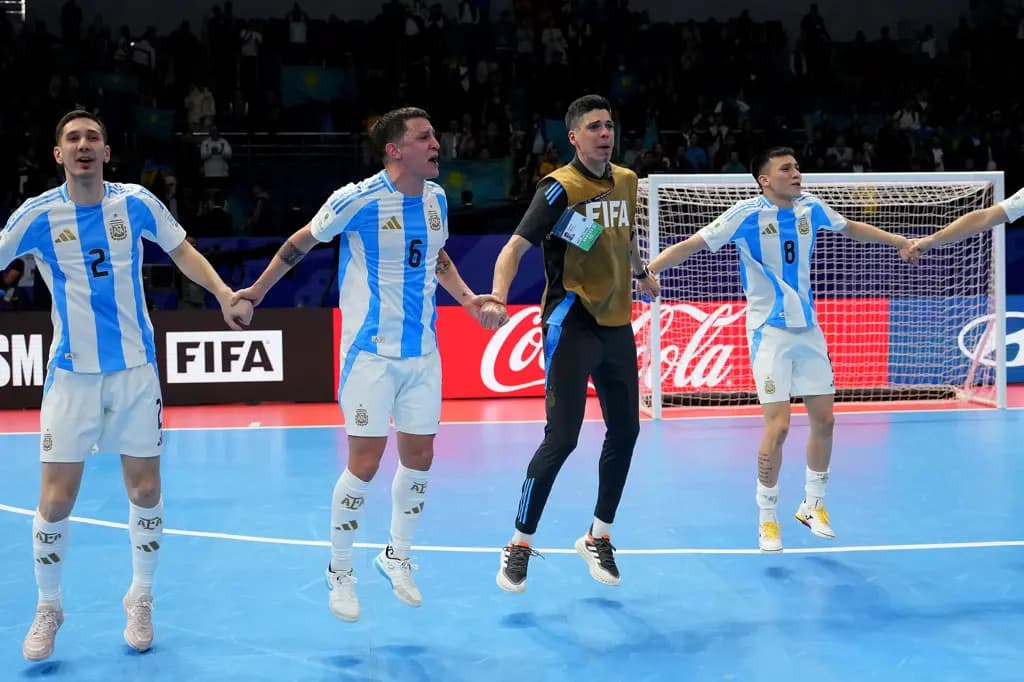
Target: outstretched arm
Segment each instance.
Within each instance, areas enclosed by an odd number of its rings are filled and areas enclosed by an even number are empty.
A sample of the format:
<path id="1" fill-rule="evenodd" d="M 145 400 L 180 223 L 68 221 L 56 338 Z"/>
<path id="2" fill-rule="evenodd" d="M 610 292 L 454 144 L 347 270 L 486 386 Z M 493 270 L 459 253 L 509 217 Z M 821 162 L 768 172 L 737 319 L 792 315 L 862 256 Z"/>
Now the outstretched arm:
<path id="1" fill-rule="evenodd" d="M 911 253 L 918 255 L 922 254 L 935 247 L 956 242 L 989 229 L 999 224 L 1007 221 L 1008 217 L 1000 203 L 990 207 L 969 212 L 961 216 L 937 232 L 915 241 L 911 248 Z"/>
<path id="2" fill-rule="evenodd" d="M 251 322 L 253 311 L 250 301 L 239 301 L 233 298 L 232 292 L 206 258 L 187 240 L 183 240 L 177 247 L 167 253 L 182 273 L 192 281 L 201 286 L 215 296 L 219 303 L 226 323 L 233 330 L 240 330 Z"/>
<path id="3" fill-rule="evenodd" d="M 915 260 L 916 256 L 910 253 L 911 241 L 900 235 L 888 232 L 869 224 L 851 220 L 847 220 L 843 233 L 856 241 L 870 243 L 887 244 L 897 249 L 901 258 L 905 260 Z"/>
<path id="4" fill-rule="evenodd" d="M 695 234 L 682 241 L 664 250 L 648 264 L 648 270 L 655 275 L 684 261 L 694 253 L 707 247 L 706 243 L 700 234 Z"/>
<path id="5" fill-rule="evenodd" d="M 249 287 L 235 293 L 233 300 L 245 299 L 254 306 L 259 304 L 272 287 L 314 247 L 320 242 L 312 235 L 310 223 L 294 233 L 280 248 L 259 278 Z"/>

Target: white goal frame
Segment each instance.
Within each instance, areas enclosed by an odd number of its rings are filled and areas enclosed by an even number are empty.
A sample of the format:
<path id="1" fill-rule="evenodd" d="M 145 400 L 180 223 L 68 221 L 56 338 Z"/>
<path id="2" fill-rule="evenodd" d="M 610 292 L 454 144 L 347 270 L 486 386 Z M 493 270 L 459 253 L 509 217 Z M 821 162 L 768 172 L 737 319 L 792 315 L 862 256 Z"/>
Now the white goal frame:
<path id="1" fill-rule="evenodd" d="M 989 182 L 993 188 L 993 202 L 997 203 L 1005 199 L 1005 181 L 1003 171 L 979 172 L 848 173 L 805 173 L 802 177 L 805 185 L 826 184 L 871 185 L 875 184 L 910 185 L 975 182 Z M 1007 405 L 1006 322 L 1005 224 L 1000 224 L 992 229 L 992 256 L 995 267 L 994 295 L 995 309 L 996 398 L 993 406 L 1004 410 Z M 648 254 L 651 259 L 662 250 L 660 230 L 659 189 L 664 186 L 685 184 L 694 185 L 751 185 L 754 181 L 749 174 L 724 174 L 650 174 L 647 179 L 649 184 L 648 203 Z M 663 399 L 659 365 L 651 386 L 649 414 L 655 420 L 663 417 Z M 649 335 L 649 351 L 652 358 L 661 358 L 660 324 L 651 323 Z M 660 320 L 660 297 L 651 301 L 651 320 Z M 704 226 L 692 225 L 692 233 Z M 641 399 L 641 410 L 648 412 L 647 408 Z"/>

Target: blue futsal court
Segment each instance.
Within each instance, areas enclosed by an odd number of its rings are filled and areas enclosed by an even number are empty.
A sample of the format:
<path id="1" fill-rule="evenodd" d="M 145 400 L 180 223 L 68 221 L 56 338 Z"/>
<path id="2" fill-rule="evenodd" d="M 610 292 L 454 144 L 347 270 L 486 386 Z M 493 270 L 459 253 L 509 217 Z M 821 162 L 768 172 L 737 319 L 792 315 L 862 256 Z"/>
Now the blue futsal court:
<path id="1" fill-rule="evenodd" d="M 571 547 L 592 516 L 602 424 L 589 421 L 553 492 L 536 539 L 544 558 L 533 558 L 525 595 L 506 594 L 495 585 L 499 548 L 510 536 L 525 466 L 541 437 L 542 423 L 445 424 L 439 436 L 429 495 L 414 554 L 425 606 L 414 610 L 398 602 L 370 563 L 377 550 L 362 544 L 355 557 L 363 620 L 350 625 L 332 617 L 322 574 L 327 563 L 330 491 L 345 462 L 344 430 L 336 427 L 170 430 L 163 465 L 167 527 L 157 580 L 154 647 L 141 656 L 123 644 L 121 598 L 130 580 L 130 553 L 124 525 L 128 511 L 117 456 L 99 455 L 88 462 L 63 576 L 65 619 L 53 658 L 34 666 L 21 659 L 21 644 L 36 605 L 29 532 L 38 489 L 38 434 L 0 435 L 4 474 L 0 480 L 0 680 L 440 680 L 930 680 L 1019 680 L 1024 678 L 1024 472 L 1022 411 L 966 410 L 838 415 L 828 505 L 838 539 L 833 543 L 813 537 L 791 517 L 803 493 L 805 417 L 794 417 L 781 480 L 780 511 L 786 553 L 766 556 L 756 551 L 755 456 L 761 420 L 743 417 L 644 422 L 614 535 L 624 584 L 616 589 L 595 583 Z M 386 543 L 395 455 L 392 447 L 372 485 L 360 542 Z"/>

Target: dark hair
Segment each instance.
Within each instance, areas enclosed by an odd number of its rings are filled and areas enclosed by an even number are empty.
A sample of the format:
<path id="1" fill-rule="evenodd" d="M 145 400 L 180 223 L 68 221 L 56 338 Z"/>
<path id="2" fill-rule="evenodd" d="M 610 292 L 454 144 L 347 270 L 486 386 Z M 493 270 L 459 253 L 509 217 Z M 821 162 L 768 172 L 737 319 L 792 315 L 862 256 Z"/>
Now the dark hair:
<path id="1" fill-rule="evenodd" d="M 611 105 L 607 99 L 598 95 L 586 95 L 577 99 L 570 104 L 565 115 L 565 123 L 567 130 L 572 130 L 578 127 L 581 119 L 589 112 L 595 110 L 606 110 L 611 111 Z"/>
<path id="2" fill-rule="evenodd" d="M 765 167 L 772 158 L 776 158 L 782 156 L 795 156 L 795 151 L 789 147 L 780 146 L 770 148 L 755 155 L 750 163 L 750 171 L 756 182 L 763 172 Z"/>
<path id="3" fill-rule="evenodd" d="M 370 129 L 369 135 L 372 148 L 381 160 L 386 160 L 386 153 L 385 149 L 387 144 L 400 141 L 404 135 L 407 120 L 417 118 L 424 118 L 430 120 L 429 114 L 425 110 L 414 107 L 403 107 L 388 112 L 379 117 L 373 124 Z"/>
<path id="4" fill-rule="evenodd" d="M 66 113 L 59 121 L 55 130 L 55 142 L 59 147 L 65 126 L 71 121 L 76 119 L 83 118 L 89 119 L 95 122 L 99 125 L 104 144 L 107 144 L 108 139 L 106 127 L 100 118 L 91 112 L 85 110 L 77 109 Z"/>

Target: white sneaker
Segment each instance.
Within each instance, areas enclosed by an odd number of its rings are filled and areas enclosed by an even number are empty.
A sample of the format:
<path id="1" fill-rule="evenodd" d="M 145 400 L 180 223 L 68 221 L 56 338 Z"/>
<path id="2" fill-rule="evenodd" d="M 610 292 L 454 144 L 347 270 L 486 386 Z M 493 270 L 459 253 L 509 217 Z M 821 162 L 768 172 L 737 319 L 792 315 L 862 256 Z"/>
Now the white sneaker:
<path id="1" fill-rule="evenodd" d="M 412 577 L 412 571 L 419 567 L 411 563 L 410 559 L 399 559 L 394 557 L 392 548 L 389 544 L 375 559 L 374 563 L 380 573 L 390 581 L 395 596 L 402 602 L 413 607 L 419 607 L 422 603 L 422 596 Z"/>
<path id="2" fill-rule="evenodd" d="M 59 605 L 45 604 L 40 604 L 37 608 L 34 620 L 23 642 L 23 655 L 26 660 L 33 661 L 40 661 L 49 657 L 53 652 L 56 633 L 64 621 L 63 610 Z"/>
<path id="3" fill-rule="evenodd" d="M 810 529 L 813 534 L 819 537 L 827 539 L 835 539 L 835 534 L 831 527 L 828 513 L 823 504 L 819 502 L 816 507 L 812 507 L 804 500 L 800 505 L 795 513 L 795 518 Z"/>
<path id="4" fill-rule="evenodd" d="M 778 552 L 783 550 L 783 545 L 781 539 L 780 527 L 777 521 L 764 521 L 759 524 L 758 538 L 759 548 L 762 552 Z"/>
<path id="5" fill-rule="evenodd" d="M 329 608 L 336 617 L 342 620 L 350 622 L 358 621 L 360 616 L 360 606 L 354 587 L 357 580 L 352 570 L 335 572 L 328 567 L 326 572 L 327 584 L 329 591 Z"/>
<path id="6" fill-rule="evenodd" d="M 145 652 L 150 648 L 154 637 L 152 617 L 153 605 L 153 598 L 151 594 L 143 594 L 133 595 L 130 591 L 123 599 L 123 605 L 126 616 L 126 624 L 123 634 L 125 642 L 134 649 L 140 652 Z"/>

